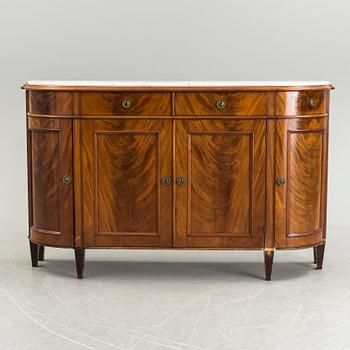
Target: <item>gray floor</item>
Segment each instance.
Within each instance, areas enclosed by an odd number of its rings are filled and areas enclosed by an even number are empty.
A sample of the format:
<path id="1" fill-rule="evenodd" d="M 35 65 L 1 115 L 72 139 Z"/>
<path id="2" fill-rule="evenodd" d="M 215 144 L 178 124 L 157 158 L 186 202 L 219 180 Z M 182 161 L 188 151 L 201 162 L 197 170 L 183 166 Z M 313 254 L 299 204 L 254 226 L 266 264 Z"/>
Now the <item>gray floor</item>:
<path id="1" fill-rule="evenodd" d="M 296 251 L 276 252 L 273 273 L 273 279 L 270 283 L 263 280 L 263 257 L 260 251 L 251 252 L 229 251 L 221 252 L 205 251 L 87 251 L 85 280 L 76 280 L 75 273 L 73 251 L 47 248 L 46 259 L 39 268 L 31 268 L 27 241 L 24 233 L 7 231 L 1 234 L 0 279 L 0 349 L 131 349 L 135 350 L 160 349 L 284 349 L 333 349 L 350 349 L 350 255 L 347 248 L 349 230 L 334 230 L 329 233 L 323 271 L 314 270 L 311 249 Z"/>

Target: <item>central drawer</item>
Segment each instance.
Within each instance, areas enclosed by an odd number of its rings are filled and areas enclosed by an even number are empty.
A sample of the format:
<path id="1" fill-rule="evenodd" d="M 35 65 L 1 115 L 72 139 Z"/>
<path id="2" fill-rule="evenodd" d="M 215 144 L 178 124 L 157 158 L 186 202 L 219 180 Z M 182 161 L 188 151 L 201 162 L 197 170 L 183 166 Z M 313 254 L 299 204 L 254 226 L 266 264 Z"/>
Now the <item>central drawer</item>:
<path id="1" fill-rule="evenodd" d="M 267 92 L 195 92 L 183 93 L 175 93 L 175 115 L 192 116 L 196 115 L 199 116 L 262 116 L 268 115 L 269 109 L 268 97 L 269 97 Z"/>
<path id="2" fill-rule="evenodd" d="M 171 93 L 163 93 L 119 92 L 82 92 L 82 115 L 85 116 L 171 116 Z"/>

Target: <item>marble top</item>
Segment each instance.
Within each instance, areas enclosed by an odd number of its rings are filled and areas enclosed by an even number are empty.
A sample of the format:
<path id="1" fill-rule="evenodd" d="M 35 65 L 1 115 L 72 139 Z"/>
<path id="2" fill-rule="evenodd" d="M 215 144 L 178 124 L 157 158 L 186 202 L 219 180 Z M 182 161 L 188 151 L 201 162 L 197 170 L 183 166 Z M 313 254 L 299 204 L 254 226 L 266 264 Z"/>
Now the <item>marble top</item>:
<path id="1" fill-rule="evenodd" d="M 26 85 L 43 86 L 63 86 L 72 87 L 76 86 L 83 87 L 95 86 L 102 87 L 181 87 L 244 87 L 259 86 L 257 87 L 270 86 L 282 87 L 295 86 L 318 86 L 331 85 L 329 81 L 91 81 L 87 80 L 81 81 L 75 80 L 66 81 L 56 80 L 32 80 L 26 82 Z"/>

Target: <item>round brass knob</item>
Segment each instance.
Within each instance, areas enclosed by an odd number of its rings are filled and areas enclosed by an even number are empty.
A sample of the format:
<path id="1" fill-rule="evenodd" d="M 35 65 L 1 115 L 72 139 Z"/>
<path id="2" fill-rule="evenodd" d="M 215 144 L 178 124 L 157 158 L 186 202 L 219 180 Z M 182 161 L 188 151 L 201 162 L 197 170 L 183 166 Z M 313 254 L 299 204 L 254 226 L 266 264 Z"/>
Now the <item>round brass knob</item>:
<path id="1" fill-rule="evenodd" d="M 69 185 L 71 183 L 72 179 L 73 178 L 69 175 L 64 175 L 63 179 L 63 183 L 67 185 Z"/>
<path id="2" fill-rule="evenodd" d="M 184 177 L 180 176 L 181 177 L 177 177 L 176 182 L 178 185 L 185 185 L 186 181 L 186 179 Z"/>
<path id="3" fill-rule="evenodd" d="M 278 177 L 276 181 L 276 182 L 278 186 L 282 186 L 284 185 L 286 181 L 285 178 L 281 177 Z"/>
<path id="4" fill-rule="evenodd" d="M 161 184 L 165 185 L 166 186 L 170 185 L 171 183 L 171 177 L 169 176 L 165 176 L 161 178 Z"/>
<path id="5" fill-rule="evenodd" d="M 309 101 L 309 106 L 311 107 L 315 107 L 316 105 L 316 100 L 314 98 L 310 98 Z"/>
<path id="6" fill-rule="evenodd" d="M 225 101 L 222 100 L 218 100 L 216 103 L 216 107 L 219 109 L 224 109 L 226 105 Z"/>
<path id="7" fill-rule="evenodd" d="M 123 100 L 122 100 L 121 104 L 124 109 L 128 109 L 130 108 L 132 104 L 130 100 L 126 99 L 125 99 Z"/>

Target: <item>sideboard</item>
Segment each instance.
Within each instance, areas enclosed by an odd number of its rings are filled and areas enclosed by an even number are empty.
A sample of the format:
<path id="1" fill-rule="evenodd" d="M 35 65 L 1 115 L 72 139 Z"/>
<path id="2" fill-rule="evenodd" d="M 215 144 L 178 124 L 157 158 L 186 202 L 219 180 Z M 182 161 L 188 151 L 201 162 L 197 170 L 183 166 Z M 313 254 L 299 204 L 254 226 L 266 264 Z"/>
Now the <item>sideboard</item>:
<path id="1" fill-rule="evenodd" d="M 74 248 L 77 276 L 82 279 L 86 249 L 95 248 L 222 249 L 254 249 L 264 251 L 265 279 L 270 280 L 275 249 L 312 248 L 317 270 L 322 268 L 326 237 L 327 170 L 329 104 L 331 84 L 323 81 L 301 82 L 151 82 L 29 81 L 22 87 L 26 90 L 29 214 L 29 237 L 32 266 L 38 266 L 38 261 L 44 260 L 44 246 Z"/>

